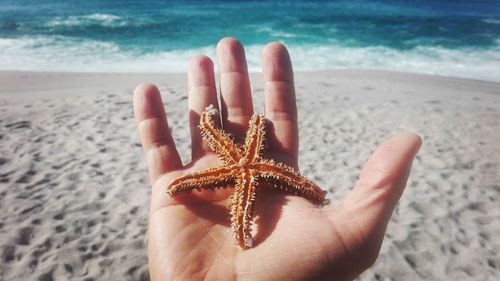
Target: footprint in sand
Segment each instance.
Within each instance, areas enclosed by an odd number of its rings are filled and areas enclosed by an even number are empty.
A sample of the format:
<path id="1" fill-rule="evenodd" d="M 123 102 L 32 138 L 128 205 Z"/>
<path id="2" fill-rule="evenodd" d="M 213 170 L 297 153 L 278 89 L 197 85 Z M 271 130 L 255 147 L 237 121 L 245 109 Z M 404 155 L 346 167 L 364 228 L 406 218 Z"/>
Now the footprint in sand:
<path id="1" fill-rule="evenodd" d="M 31 128 L 31 122 L 29 121 L 21 121 L 17 122 L 8 124 L 5 126 L 6 128 L 15 129 L 27 129 Z"/>
<path id="2" fill-rule="evenodd" d="M 134 215 L 136 214 L 139 208 L 136 206 L 137 207 L 133 207 L 129 212 L 129 214 Z"/>
<path id="3" fill-rule="evenodd" d="M 1 157 L 0 158 L 0 166 L 5 164 L 5 163 L 9 162 L 9 159 Z"/>
<path id="4" fill-rule="evenodd" d="M 1 257 L 2 261 L 6 263 L 9 262 L 13 261 L 15 258 L 16 252 L 16 248 L 14 245 L 8 244 L 6 245 L 5 245 L 2 251 Z"/>
<path id="5" fill-rule="evenodd" d="M 55 215 L 54 214 L 53 219 L 57 220 L 61 220 L 64 219 L 64 213 L 60 213 Z"/>
<path id="6" fill-rule="evenodd" d="M 66 231 L 66 227 L 62 224 L 61 225 L 57 225 L 55 228 L 55 230 L 57 233 L 61 233 Z"/>
<path id="7" fill-rule="evenodd" d="M 52 273 L 52 269 L 51 271 L 44 273 L 38 277 L 38 280 L 41 281 L 53 281 L 54 279 Z"/>
<path id="8" fill-rule="evenodd" d="M 17 244 L 20 245 L 30 245 L 30 242 L 34 235 L 33 232 L 34 232 L 34 228 L 32 227 L 24 227 L 19 230 L 17 237 Z"/>
<path id="9" fill-rule="evenodd" d="M 64 267 L 65 271 L 71 275 L 75 274 L 74 273 L 73 267 L 70 265 L 66 263 L 65 262 Z"/>
<path id="10" fill-rule="evenodd" d="M 16 183 L 29 183 L 31 180 L 32 176 L 33 176 L 37 173 L 33 170 L 28 170 L 28 171 L 24 173 L 21 177 L 16 180 Z"/>

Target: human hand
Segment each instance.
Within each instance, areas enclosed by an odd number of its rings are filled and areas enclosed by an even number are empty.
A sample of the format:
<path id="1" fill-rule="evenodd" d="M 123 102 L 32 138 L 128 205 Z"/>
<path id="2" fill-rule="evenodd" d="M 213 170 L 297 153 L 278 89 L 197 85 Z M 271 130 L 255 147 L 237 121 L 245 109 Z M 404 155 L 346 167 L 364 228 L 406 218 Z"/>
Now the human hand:
<path id="1" fill-rule="evenodd" d="M 167 118 L 158 89 L 152 85 L 139 85 L 134 94 L 134 109 L 152 183 L 148 252 L 151 280 L 351 280 L 374 263 L 378 255 L 386 227 L 393 210 L 405 187 L 413 159 L 421 144 L 420 138 L 413 134 L 402 134 L 383 143 L 368 160 L 353 190 L 343 202 L 332 207 L 319 208 L 303 198 L 278 191 L 261 190 L 255 203 L 256 224 L 258 229 L 253 248 L 242 250 L 237 245 L 230 230 L 229 209 L 231 188 L 189 193 L 172 198 L 167 195 L 165 188 L 174 179 L 184 174 L 223 164 L 203 141 L 198 127 L 200 115 L 208 105 L 218 106 L 213 66 L 210 58 L 199 56 L 192 59 L 188 72 L 189 104 L 189 119 L 192 147 L 192 162 L 183 167 L 168 127 Z M 262 65 L 265 84 L 265 115 L 274 130 L 263 157 L 281 162 L 298 169 L 298 127 L 292 66 L 286 48 L 277 42 L 265 46 L 262 57 Z M 217 49 L 220 71 L 222 126 L 227 133 L 243 137 L 253 109 L 245 56 L 242 45 L 233 38 L 220 40 Z"/>

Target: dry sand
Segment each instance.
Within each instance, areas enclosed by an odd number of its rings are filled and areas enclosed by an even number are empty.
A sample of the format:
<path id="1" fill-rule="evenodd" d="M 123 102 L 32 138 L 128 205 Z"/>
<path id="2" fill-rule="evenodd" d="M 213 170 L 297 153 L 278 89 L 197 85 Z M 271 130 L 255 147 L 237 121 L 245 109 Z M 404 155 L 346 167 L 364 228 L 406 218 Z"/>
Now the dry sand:
<path id="1" fill-rule="evenodd" d="M 134 86 L 141 82 L 155 82 L 161 88 L 175 139 L 184 161 L 188 159 L 187 99 L 184 75 L 164 74 L 92 74 L 2 72 L 0 79 L 0 280 L 147 280 L 146 234 L 150 186 L 133 118 L 131 99 Z M 356 179 L 363 163 L 379 143 L 398 132 L 412 131 L 422 135 L 424 144 L 415 162 L 407 189 L 391 220 L 380 256 L 375 266 L 364 273 L 358 280 L 500 280 L 500 84 L 496 83 L 400 73 L 352 70 L 314 73 L 300 73 L 296 75 L 301 137 L 300 163 L 302 172 L 330 191 L 329 197 L 335 204 L 348 193 Z M 262 84 L 259 75 L 253 75 L 252 79 L 256 110 L 262 112 Z"/>

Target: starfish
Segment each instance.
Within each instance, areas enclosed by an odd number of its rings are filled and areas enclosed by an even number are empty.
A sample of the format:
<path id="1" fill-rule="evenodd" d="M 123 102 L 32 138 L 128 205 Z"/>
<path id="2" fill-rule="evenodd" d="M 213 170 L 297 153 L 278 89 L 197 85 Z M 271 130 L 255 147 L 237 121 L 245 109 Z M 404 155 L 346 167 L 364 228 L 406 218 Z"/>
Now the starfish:
<path id="1" fill-rule="evenodd" d="M 167 188 L 167 192 L 171 197 L 197 190 L 234 186 L 234 191 L 231 197 L 231 226 L 239 246 L 244 249 L 252 247 L 253 241 L 251 233 L 255 197 L 258 183 L 269 183 L 271 187 L 280 189 L 305 198 L 317 205 L 324 205 L 326 192 L 322 190 L 314 183 L 301 175 L 291 167 L 262 157 L 263 144 L 265 136 L 265 117 L 257 114 L 252 116 L 246 136 L 244 146 L 236 144 L 228 134 L 214 125 L 214 119 L 220 113 L 210 105 L 200 116 L 200 128 L 205 141 L 224 163 L 224 165 L 184 175 L 173 180 Z"/>

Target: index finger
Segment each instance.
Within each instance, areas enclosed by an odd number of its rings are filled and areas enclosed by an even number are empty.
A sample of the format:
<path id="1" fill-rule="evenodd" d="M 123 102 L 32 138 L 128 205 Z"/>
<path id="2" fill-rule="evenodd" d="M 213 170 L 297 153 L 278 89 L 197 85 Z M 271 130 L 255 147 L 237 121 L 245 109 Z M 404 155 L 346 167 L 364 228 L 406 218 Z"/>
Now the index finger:
<path id="1" fill-rule="evenodd" d="M 138 86 L 134 92 L 134 110 L 142 145 L 148 164 L 149 171 L 152 183 L 160 176 L 170 171 L 181 167 L 182 163 L 168 126 L 167 117 L 165 112 L 160 94 L 156 86 L 148 84 L 144 84 Z"/>

